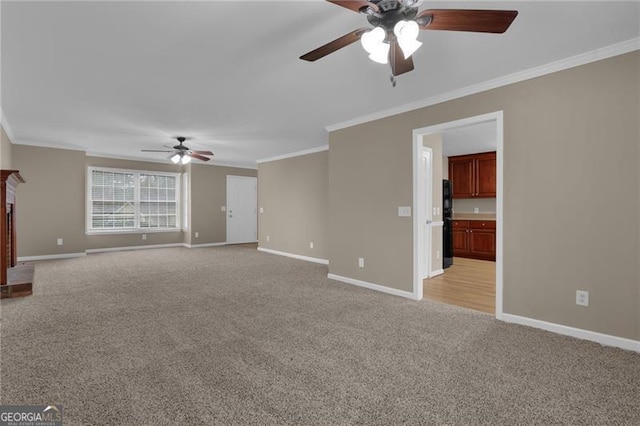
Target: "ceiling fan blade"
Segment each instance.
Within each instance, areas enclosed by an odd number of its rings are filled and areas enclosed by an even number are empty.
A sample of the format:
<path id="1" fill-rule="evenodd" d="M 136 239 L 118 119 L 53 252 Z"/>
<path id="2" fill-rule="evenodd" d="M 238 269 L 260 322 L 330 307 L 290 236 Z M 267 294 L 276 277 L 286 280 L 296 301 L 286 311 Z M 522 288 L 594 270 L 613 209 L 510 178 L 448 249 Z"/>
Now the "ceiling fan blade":
<path id="1" fill-rule="evenodd" d="M 362 0 L 326 0 L 329 2 L 343 7 L 359 13 L 362 10 L 367 8 L 367 7 L 371 8 L 375 12 L 379 12 L 379 9 L 377 5 L 368 1 Z"/>
<path id="2" fill-rule="evenodd" d="M 366 28 L 359 28 L 320 47 L 301 56 L 300 59 L 308 61 L 315 61 L 325 56 L 349 45 L 359 40 L 364 33 L 370 29 Z"/>
<path id="3" fill-rule="evenodd" d="M 211 159 L 209 158 L 198 154 L 191 152 L 193 153 L 188 153 L 184 155 L 186 155 L 190 156 L 190 157 L 198 159 L 204 161 L 208 161 Z"/>
<path id="4" fill-rule="evenodd" d="M 413 70 L 414 66 L 413 61 L 411 57 L 405 59 L 402 51 L 396 39 L 392 40 L 389 52 L 389 63 L 391 64 L 392 74 L 393 76 L 397 76 L 402 74 Z"/>
<path id="5" fill-rule="evenodd" d="M 518 11 L 496 10 L 467 10 L 445 9 L 431 9 L 421 12 L 416 19 L 419 24 L 421 29 L 432 30 L 462 31 L 473 32 L 496 33 L 503 33 L 507 30 L 518 14 Z"/>
<path id="6" fill-rule="evenodd" d="M 165 152 L 163 153 L 169 152 L 173 152 L 169 150 L 148 150 L 144 149 L 140 151 L 143 152 Z"/>
<path id="7" fill-rule="evenodd" d="M 215 154 L 214 153 L 210 151 L 192 150 L 191 153 L 193 153 L 203 155 L 207 155 L 211 156 Z"/>

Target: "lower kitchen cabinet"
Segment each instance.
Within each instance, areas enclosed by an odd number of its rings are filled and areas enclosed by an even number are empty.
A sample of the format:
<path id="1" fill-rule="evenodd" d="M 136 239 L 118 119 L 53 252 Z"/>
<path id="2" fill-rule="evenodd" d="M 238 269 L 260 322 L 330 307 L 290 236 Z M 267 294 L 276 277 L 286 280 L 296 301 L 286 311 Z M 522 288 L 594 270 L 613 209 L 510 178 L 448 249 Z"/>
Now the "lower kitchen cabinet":
<path id="1" fill-rule="evenodd" d="M 452 228 L 453 244 L 453 253 L 454 257 L 461 257 L 495 261 L 496 233 L 495 221 L 469 220 L 453 220 Z"/>

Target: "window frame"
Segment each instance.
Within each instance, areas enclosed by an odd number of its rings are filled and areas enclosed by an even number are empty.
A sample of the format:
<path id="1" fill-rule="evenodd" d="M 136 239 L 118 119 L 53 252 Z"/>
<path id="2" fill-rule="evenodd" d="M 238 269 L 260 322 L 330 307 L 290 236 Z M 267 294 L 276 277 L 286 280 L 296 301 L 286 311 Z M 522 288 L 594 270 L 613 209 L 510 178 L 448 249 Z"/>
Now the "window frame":
<path id="1" fill-rule="evenodd" d="M 182 210 L 183 206 L 182 193 L 182 178 L 180 173 L 155 171 L 153 170 L 141 170 L 103 167 L 89 166 L 87 169 L 86 184 L 85 229 L 87 235 L 122 234 L 140 234 L 170 232 L 182 232 Z M 134 208 L 135 214 L 134 223 L 134 227 L 126 228 L 111 228 L 105 229 L 92 227 L 93 209 L 92 189 L 93 183 L 93 171 L 110 173 L 133 174 L 135 187 L 134 190 Z M 149 175 L 171 177 L 175 178 L 176 227 L 167 228 L 140 227 L 140 175 Z"/>

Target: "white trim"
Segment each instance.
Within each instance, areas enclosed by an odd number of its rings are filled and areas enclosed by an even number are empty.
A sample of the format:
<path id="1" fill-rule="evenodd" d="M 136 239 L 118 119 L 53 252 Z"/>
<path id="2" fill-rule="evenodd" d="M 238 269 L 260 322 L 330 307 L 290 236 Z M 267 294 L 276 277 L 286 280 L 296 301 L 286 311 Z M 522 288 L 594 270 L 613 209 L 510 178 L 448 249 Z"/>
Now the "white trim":
<path id="1" fill-rule="evenodd" d="M 220 246 L 224 246 L 228 245 L 227 242 L 221 242 L 219 243 L 214 243 L 194 244 L 189 244 L 185 243 L 184 246 L 188 248 L 198 248 L 209 247 Z"/>
<path id="2" fill-rule="evenodd" d="M 389 294 L 406 298 L 414 300 L 418 300 L 412 292 L 404 291 L 381 285 L 350 278 L 329 273 L 327 276 L 327 278 L 331 279 L 345 283 L 354 285 Z"/>
<path id="3" fill-rule="evenodd" d="M 317 258 L 306 256 L 289 253 L 260 247 L 258 247 L 257 250 L 263 252 L 292 258 L 321 264 L 328 265 L 329 263 L 328 259 Z"/>
<path id="4" fill-rule="evenodd" d="M 504 116 L 503 111 L 495 112 L 497 145 L 496 158 L 497 156 L 496 165 L 497 178 L 496 197 L 496 285 L 495 314 L 496 319 L 502 320 L 503 316 L 504 279 L 503 270 L 504 266 L 503 251 L 503 247 L 504 234 L 503 232 L 504 178 Z"/>
<path id="5" fill-rule="evenodd" d="M 180 172 L 170 172 L 149 170 L 129 169 L 98 166 L 87 166 L 85 180 L 85 233 L 88 235 L 101 235 L 124 234 L 132 233 L 137 234 L 141 234 L 159 232 L 183 232 L 181 224 L 182 216 L 182 185 Z M 134 220 L 134 227 L 130 228 L 119 228 L 97 229 L 91 228 L 93 211 L 92 188 L 93 171 L 108 173 L 133 174 L 135 187 L 134 204 L 135 213 Z M 140 205 L 142 201 L 140 195 L 140 175 L 149 175 L 171 177 L 175 179 L 176 227 L 172 228 L 148 228 L 140 227 L 141 216 L 140 209 Z"/>
<path id="6" fill-rule="evenodd" d="M 117 159 L 121 160 L 145 162 L 165 164 L 166 165 L 175 165 L 167 159 L 155 159 L 143 158 L 132 156 L 117 155 L 90 151 L 86 151 L 86 156 L 102 158 Z M 189 163 L 193 165 L 203 165 L 224 167 L 239 168 L 244 169 L 257 170 L 256 166 L 251 165 L 220 162 L 215 160 L 206 162 Z M 182 165 L 178 164 L 177 169 L 181 170 Z"/>
<path id="7" fill-rule="evenodd" d="M 286 154 L 256 160 L 257 165 L 258 164 L 280 160 L 301 156 L 312 154 L 329 150 L 329 145 L 324 145 L 322 146 L 313 148 L 305 150 L 293 152 Z"/>
<path id="8" fill-rule="evenodd" d="M 597 61 L 631 52 L 640 49 L 640 38 L 637 37 L 629 40 L 573 56 L 557 61 L 504 76 L 441 94 L 418 101 L 384 110 L 364 116 L 359 117 L 346 121 L 326 126 L 325 130 L 331 132 L 414 110 L 467 96 L 512 84 Z"/>
<path id="9" fill-rule="evenodd" d="M 502 318 L 504 322 L 522 325 L 541 329 L 563 335 L 574 337 L 580 339 L 596 342 L 606 346 L 611 346 L 636 352 L 640 352 L 640 341 L 614 336 L 596 332 L 544 321 L 505 313 Z"/>
<path id="10" fill-rule="evenodd" d="M 62 143 L 56 143 L 37 141 L 19 139 L 12 142 L 17 145 L 23 145 L 39 147 L 46 148 L 66 150 L 81 151 L 86 152 L 86 147 L 84 147 L 77 145 Z"/>
<path id="11" fill-rule="evenodd" d="M 4 113 L 0 105 L 0 118 L 2 127 L 12 144 L 15 144 L 15 137 L 11 128 Z"/>
<path id="12" fill-rule="evenodd" d="M 429 277 L 430 278 L 436 277 L 436 276 L 444 274 L 444 269 L 440 269 L 438 270 L 432 271 L 432 272 Z"/>
<path id="13" fill-rule="evenodd" d="M 85 257 L 87 253 L 65 253 L 63 254 L 42 255 L 34 256 L 26 256 L 18 257 L 18 262 L 27 262 L 31 261 L 50 260 L 59 259 L 74 258 Z"/>
<path id="14" fill-rule="evenodd" d="M 166 165 L 173 166 L 179 171 L 175 172 L 179 174 L 182 169 L 182 164 L 173 164 L 170 160 L 164 159 L 158 159 L 142 158 L 133 156 L 119 155 L 114 155 L 99 153 L 91 151 L 85 151 L 85 155 L 88 157 L 101 158 L 105 158 L 121 160 L 153 163 L 162 164 Z"/>
<path id="15" fill-rule="evenodd" d="M 181 247 L 185 247 L 185 243 L 170 243 L 168 244 L 156 244 L 137 246 L 114 247 L 106 248 L 87 249 L 86 252 L 87 254 L 107 252 L 124 251 L 139 250 L 160 248 Z"/>
<path id="16" fill-rule="evenodd" d="M 438 221 L 436 222 L 432 222 L 431 225 L 433 227 L 440 227 L 444 226 L 444 221 Z"/>
<path id="17" fill-rule="evenodd" d="M 503 203 L 503 151 L 504 147 L 503 116 L 503 111 L 499 111 L 433 125 L 413 130 L 413 202 L 414 212 L 418 208 L 420 199 L 419 186 L 419 170 L 423 141 L 422 137 L 429 134 L 441 133 L 447 130 L 490 121 L 495 121 L 496 125 L 497 150 L 496 227 L 496 291 L 495 314 L 496 319 L 501 320 L 503 313 Z M 419 260 L 423 254 L 419 252 L 420 230 L 418 220 L 414 214 L 413 233 L 413 293 L 415 298 L 421 298 L 423 291 L 423 281 L 420 271 Z"/>

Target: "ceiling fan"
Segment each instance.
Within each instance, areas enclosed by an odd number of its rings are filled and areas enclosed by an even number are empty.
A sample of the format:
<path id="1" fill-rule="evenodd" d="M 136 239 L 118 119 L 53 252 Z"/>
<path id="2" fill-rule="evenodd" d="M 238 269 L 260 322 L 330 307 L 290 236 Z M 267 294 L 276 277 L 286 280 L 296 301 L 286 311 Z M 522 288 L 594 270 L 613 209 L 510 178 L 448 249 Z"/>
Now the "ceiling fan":
<path id="1" fill-rule="evenodd" d="M 214 156 L 213 152 L 209 151 L 204 151 L 192 150 L 183 144 L 188 138 L 180 136 L 174 138 L 179 142 L 178 145 L 172 146 L 166 146 L 169 150 L 140 150 L 143 152 L 159 152 L 172 153 L 168 158 L 174 163 L 188 164 L 192 158 L 195 158 L 204 161 L 208 161 L 211 159 L 206 156 Z"/>
<path id="2" fill-rule="evenodd" d="M 390 63 L 393 83 L 393 77 L 413 70 L 414 66 L 411 55 L 423 44 L 416 40 L 420 30 L 439 30 L 493 33 L 505 33 L 517 15 L 518 11 L 503 10 L 428 9 L 418 13 L 419 0 L 326 0 L 326 1 L 365 15 L 368 21 L 374 28 L 359 28 L 301 56 L 301 60 L 314 61 L 360 40 L 370 59 L 383 64 Z"/>

